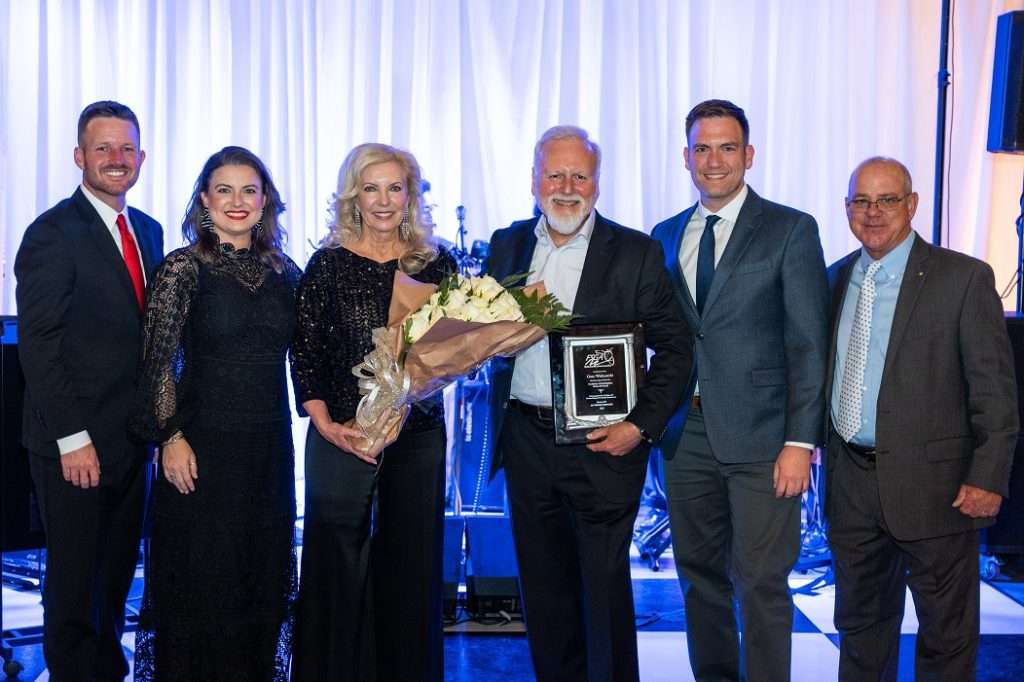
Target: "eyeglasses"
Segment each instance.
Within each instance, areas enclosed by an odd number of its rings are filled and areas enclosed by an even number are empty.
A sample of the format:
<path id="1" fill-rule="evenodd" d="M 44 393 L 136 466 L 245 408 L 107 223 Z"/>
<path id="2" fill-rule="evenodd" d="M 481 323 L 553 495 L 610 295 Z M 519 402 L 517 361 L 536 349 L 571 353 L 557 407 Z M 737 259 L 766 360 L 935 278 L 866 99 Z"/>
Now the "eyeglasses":
<path id="1" fill-rule="evenodd" d="M 874 207 L 882 211 L 887 212 L 893 211 L 911 194 L 909 193 L 902 196 L 883 196 L 874 201 L 869 200 L 865 198 L 850 199 L 846 200 L 846 206 L 855 212 L 861 213 L 866 212 L 869 208 Z"/>

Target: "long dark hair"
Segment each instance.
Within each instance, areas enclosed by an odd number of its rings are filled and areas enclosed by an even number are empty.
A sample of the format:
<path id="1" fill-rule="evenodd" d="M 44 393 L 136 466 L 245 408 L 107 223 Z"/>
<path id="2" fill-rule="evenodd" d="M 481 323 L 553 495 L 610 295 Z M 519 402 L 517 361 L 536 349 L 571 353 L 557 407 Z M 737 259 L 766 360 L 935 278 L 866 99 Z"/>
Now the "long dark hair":
<path id="1" fill-rule="evenodd" d="M 197 180 L 182 223 L 182 236 L 201 256 L 211 261 L 220 255 L 218 238 L 212 230 L 204 230 L 200 224 L 204 208 L 200 194 L 209 190 L 209 184 L 213 174 L 220 167 L 230 165 L 240 165 L 252 168 L 259 175 L 266 200 L 261 220 L 262 228 L 253 232 L 251 248 L 260 260 L 276 271 L 281 272 L 284 266 L 283 244 L 286 239 L 286 232 L 277 219 L 285 209 L 285 205 L 265 165 L 254 153 L 240 146 L 227 146 L 214 154 L 207 160 Z"/>

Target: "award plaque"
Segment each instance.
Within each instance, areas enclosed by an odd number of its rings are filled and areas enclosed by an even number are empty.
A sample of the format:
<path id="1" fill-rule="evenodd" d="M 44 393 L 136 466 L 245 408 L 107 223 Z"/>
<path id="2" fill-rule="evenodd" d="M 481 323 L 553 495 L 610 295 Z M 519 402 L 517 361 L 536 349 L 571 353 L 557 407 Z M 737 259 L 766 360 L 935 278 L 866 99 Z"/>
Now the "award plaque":
<path id="1" fill-rule="evenodd" d="M 578 444 L 587 442 L 586 435 L 592 429 L 623 421 L 636 405 L 638 388 L 643 385 L 646 371 L 646 352 L 642 323 L 574 325 L 565 331 L 550 333 L 549 338 L 555 444 Z"/>

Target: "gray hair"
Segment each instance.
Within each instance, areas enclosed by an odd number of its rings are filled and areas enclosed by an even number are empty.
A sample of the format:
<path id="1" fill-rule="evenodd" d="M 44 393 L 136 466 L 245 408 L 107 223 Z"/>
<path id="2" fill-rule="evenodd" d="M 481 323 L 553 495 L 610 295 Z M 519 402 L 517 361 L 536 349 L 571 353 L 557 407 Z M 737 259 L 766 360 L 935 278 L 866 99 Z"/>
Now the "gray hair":
<path id="1" fill-rule="evenodd" d="M 851 173 L 848 186 L 848 199 L 853 186 L 854 180 L 861 171 L 868 166 L 873 165 L 887 165 L 895 167 L 900 173 L 903 179 L 903 188 L 904 194 L 909 194 L 913 191 L 911 174 L 905 165 L 896 159 L 879 155 L 870 157 L 859 163 Z"/>
<path id="2" fill-rule="evenodd" d="M 586 130 L 578 126 L 566 125 L 557 125 L 544 132 L 537 142 L 534 150 L 533 173 L 536 182 L 540 168 L 544 145 L 553 141 L 567 139 L 578 139 L 594 158 L 594 178 L 599 180 L 601 163 L 601 150 L 598 144 L 590 138 Z"/>

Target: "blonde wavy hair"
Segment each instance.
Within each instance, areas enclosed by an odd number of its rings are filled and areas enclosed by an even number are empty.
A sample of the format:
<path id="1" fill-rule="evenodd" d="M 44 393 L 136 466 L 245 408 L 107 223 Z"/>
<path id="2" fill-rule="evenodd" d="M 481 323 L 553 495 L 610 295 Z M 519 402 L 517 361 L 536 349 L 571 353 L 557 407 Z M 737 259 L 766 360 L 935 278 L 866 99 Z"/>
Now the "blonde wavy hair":
<path id="1" fill-rule="evenodd" d="M 387 145 L 378 143 L 366 143 L 354 147 L 346 157 L 339 171 L 337 192 L 332 196 L 328 224 L 329 232 L 320 244 L 324 247 L 333 248 L 361 239 L 363 227 L 355 221 L 356 198 L 360 189 L 361 176 L 364 170 L 371 165 L 393 161 L 399 164 L 403 170 L 408 198 L 406 208 L 410 230 L 406 239 L 399 229 L 399 239 L 407 247 L 399 260 L 399 269 L 409 274 L 415 274 L 437 257 L 438 249 L 433 236 L 434 225 L 429 207 L 424 202 L 420 167 L 412 153 Z"/>

